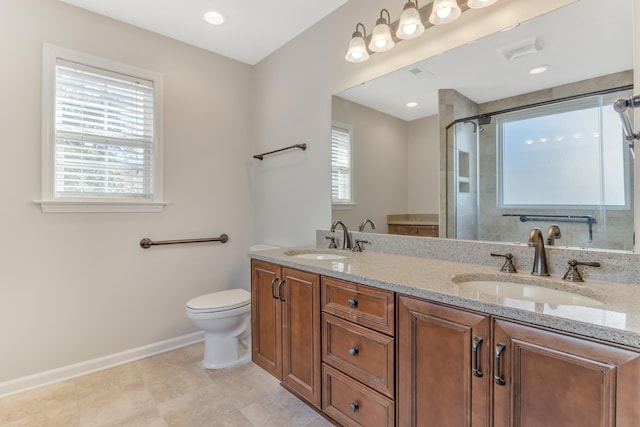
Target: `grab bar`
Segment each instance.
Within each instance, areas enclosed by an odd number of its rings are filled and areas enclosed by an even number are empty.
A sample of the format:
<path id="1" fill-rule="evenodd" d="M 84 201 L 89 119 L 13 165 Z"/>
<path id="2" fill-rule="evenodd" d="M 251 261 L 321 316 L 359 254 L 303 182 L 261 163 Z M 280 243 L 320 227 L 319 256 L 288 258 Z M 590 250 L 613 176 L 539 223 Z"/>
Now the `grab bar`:
<path id="1" fill-rule="evenodd" d="M 548 222 L 584 223 L 588 224 L 589 232 L 589 242 L 593 241 L 593 234 L 592 225 L 598 222 L 595 218 L 589 215 L 579 216 L 581 215 L 553 215 L 511 214 L 504 214 L 501 216 L 518 216 L 521 222 L 533 221 Z"/>
<path id="2" fill-rule="evenodd" d="M 193 243 L 214 242 L 218 242 L 225 243 L 229 240 L 229 236 L 226 234 L 222 234 L 218 237 L 208 238 L 194 239 L 174 240 L 158 241 L 154 241 L 148 238 L 141 239 L 140 244 L 142 248 L 146 249 L 152 246 L 159 245 L 165 245 L 180 244 Z"/>
<path id="3" fill-rule="evenodd" d="M 256 159 L 263 160 L 264 156 L 272 154 L 291 149 L 297 148 L 302 150 L 305 151 L 307 147 L 307 146 L 306 142 L 302 144 L 295 144 L 291 146 L 272 151 L 252 156 Z"/>

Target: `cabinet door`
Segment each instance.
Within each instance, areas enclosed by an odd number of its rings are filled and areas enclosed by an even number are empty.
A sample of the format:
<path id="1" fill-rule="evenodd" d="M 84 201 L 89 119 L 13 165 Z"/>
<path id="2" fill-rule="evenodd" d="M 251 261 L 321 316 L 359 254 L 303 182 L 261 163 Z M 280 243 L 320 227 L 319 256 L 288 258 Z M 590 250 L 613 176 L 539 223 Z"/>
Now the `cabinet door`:
<path id="1" fill-rule="evenodd" d="M 491 358 L 490 331 L 490 321 L 488 316 L 440 305 L 401 295 L 398 299 L 398 331 L 396 337 L 398 344 L 398 386 L 397 390 L 398 426 L 473 426 L 484 427 L 490 425 Z"/>
<path id="2" fill-rule="evenodd" d="M 283 268 L 283 277 L 285 281 L 282 291 L 283 307 L 282 321 L 283 341 L 283 383 L 315 405 L 320 408 L 321 379 L 320 302 L 320 280 L 319 275 L 288 268 Z"/>
<path id="3" fill-rule="evenodd" d="M 252 269 L 252 315 L 251 319 L 252 327 L 252 358 L 254 362 L 265 370 L 278 378 L 282 380 L 282 340 L 281 317 L 281 305 L 277 296 L 278 286 L 282 278 L 280 266 L 253 259 L 251 263 Z"/>
<path id="4" fill-rule="evenodd" d="M 587 340 L 495 319 L 494 330 L 495 371 L 494 392 L 494 418 L 496 427 L 518 426 L 525 427 L 551 426 L 558 427 L 603 427 L 607 426 L 628 427 L 640 425 L 640 355 L 635 352 Z"/>

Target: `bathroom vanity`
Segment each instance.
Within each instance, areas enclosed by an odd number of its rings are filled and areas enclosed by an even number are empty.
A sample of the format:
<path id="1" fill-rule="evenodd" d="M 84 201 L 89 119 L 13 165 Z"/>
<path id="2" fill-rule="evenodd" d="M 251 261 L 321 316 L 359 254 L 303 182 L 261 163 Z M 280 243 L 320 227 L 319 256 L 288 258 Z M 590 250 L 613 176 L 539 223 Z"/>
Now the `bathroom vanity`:
<path id="1" fill-rule="evenodd" d="M 488 266 L 373 252 L 358 253 L 316 247 L 279 249 L 252 253 L 253 360 L 281 380 L 284 385 L 340 426 L 459 426 L 637 426 L 640 417 L 640 285 L 588 281 L 581 285 L 565 283 L 558 279 L 533 278 L 527 273 L 507 274 Z M 470 290 L 468 284 L 480 280 L 520 284 L 528 289 L 551 289 L 547 297 L 560 303 L 537 302 L 541 297 L 509 297 Z M 573 303 L 565 294 L 576 295 L 578 306 Z"/>

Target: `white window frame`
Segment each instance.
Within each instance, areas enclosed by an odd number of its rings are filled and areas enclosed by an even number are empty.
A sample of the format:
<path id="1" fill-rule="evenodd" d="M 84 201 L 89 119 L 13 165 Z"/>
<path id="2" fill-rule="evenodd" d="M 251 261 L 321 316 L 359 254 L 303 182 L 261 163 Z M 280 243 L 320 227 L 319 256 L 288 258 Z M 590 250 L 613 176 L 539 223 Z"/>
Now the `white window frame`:
<path id="1" fill-rule="evenodd" d="M 162 212 L 167 202 L 163 200 L 163 78 L 162 74 L 49 44 L 43 44 L 42 105 L 42 158 L 41 199 L 34 202 L 40 204 L 43 212 Z M 113 198 L 82 197 L 68 198 L 56 197 L 55 186 L 55 125 L 56 103 L 56 62 L 58 58 L 96 68 L 136 77 L 154 82 L 154 120 L 152 158 L 152 198 L 143 200 L 131 197 Z"/>
<path id="2" fill-rule="evenodd" d="M 332 121 L 332 125 L 331 132 L 335 128 L 342 129 L 348 131 L 350 138 L 350 172 L 349 176 L 350 184 L 350 200 L 337 202 L 333 200 L 333 181 L 332 184 L 332 209 L 342 210 L 351 209 L 356 206 L 355 200 L 354 175 L 354 162 L 355 146 L 354 129 L 353 125 L 337 121 Z M 333 163 L 331 166 L 333 174 Z"/>

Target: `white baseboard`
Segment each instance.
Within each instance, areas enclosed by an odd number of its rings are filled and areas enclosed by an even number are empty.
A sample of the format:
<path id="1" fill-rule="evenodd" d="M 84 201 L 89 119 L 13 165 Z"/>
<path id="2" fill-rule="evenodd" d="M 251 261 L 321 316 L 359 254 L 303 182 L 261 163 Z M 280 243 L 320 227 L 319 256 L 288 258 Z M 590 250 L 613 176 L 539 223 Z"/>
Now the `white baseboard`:
<path id="1" fill-rule="evenodd" d="M 204 339 L 204 332 L 200 331 L 163 341 L 90 360 L 19 378 L 0 383 L 0 398 L 73 378 L 119 365 L 196 343 Z"/>

